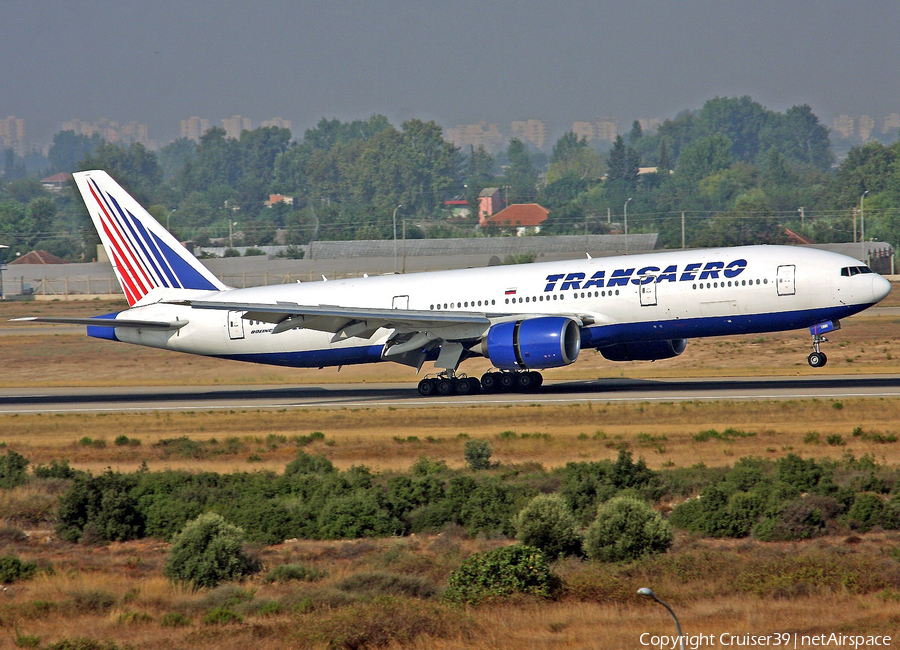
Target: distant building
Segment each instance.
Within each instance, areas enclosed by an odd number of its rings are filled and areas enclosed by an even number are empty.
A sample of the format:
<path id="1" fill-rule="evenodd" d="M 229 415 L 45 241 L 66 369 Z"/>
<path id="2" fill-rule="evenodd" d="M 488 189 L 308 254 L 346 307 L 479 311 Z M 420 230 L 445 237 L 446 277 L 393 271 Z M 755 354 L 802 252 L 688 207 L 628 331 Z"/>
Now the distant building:
<path id="1" fill-rule="evenodd" d="M 637 120 L 641 127 L 644 132 L 657 129 L 661 124 L 661 120 L 658 118 L 638 118 Z"/>
<path id="2" fill-rule="evenodd" d="M 858 119 L 858 128 L 857 128 L 859 136 L 863 142 L 868 141 L 875 126 L 875 120 L 867 115 L 861 115 Z"/>
<path id="3" fill-rule="evenodd" d="M 261 127 L 266 128 L 271 127 L 284 128 L 290 130 L 291 128 L 291 120 L 285 120 L 279 117 L 275 117 L 271 119 L 261 122 Z"/>
<path id="4" fill-rule="evenodd" d="M 572 131 L 576 137 L 580 139 L 583 138 L 588 142 L 594 141 L 595 135 L 595 130 L 593 124 L 590 122 L 573 122 Z"/>
<path id="5" fill-rule="evenodd" d="M 842 114 L 833 120 L 833 130 L 840 134 L 844 139 L 849 138 L 855 134 L 855 123 L 853 118 L 846 114 Z"/>
<path id="6" fill-rule="evenodd" d="M 188 139 L 193 141 L 198 142 L 203 134 L 210 128 L 210 120 L 192 116 L 186 120 L 181 120 L 180 125 L 180 137 Z"/>
<path id="7" fill-rule="evenodd" d="M 479 194 L 478 199 L 478 210 L 479 224 L 484 225 L 486 219 L 502 209 L 503 203 L 501 196 L 500 188 L 493 187 L 483 189 Z"/>
<path id="8" fill-rule="evenodd" d="M 63 131 L 72 131 L 77 135 L 92 136 L 96 134 L 108 142 L 128 145 L 136 143 L 140 143 L 149 149 L 155 150 L 158 144 L 149 138 L 149 131 L 147 125 L 134 121 L 129 122 L 123 125 L 116 121 L 105 117 L 95 122 L 88 122 L 77 118 L 64 122 L 61 127 Z"/>
<path id="9" fill-rule="evenodd" d="M 893 132 L 896 134 L 900 129 L 900 113 L 890 113 L 884 120 L 884 125 L 882 129 L 882 133 L 886 133 Z"/>
<path id="10" fill-rule="evenodd" d="M 25 139 L 25 120 L 16 118 L 15 116 L 9 116 L 4 119 L 0 119 L 0 149 L 11 149 L 19 156 L 24 156 L 26 152 Z"/>
<path id="11" fill-rule="evenodd" d="M 541 120 L 533 119 L 522 121 L 513 121 L 511 124 L 511 129 L 513 136 L 523 141 L 533 143 L 538 149 L 542 149 L 546 138 L 546 123 Z"/>
<path id="12" fill-rule="evenodd" d="M 263 203 L 265 207 L 270 208 L 277 204 L 282 203 L 288 205 L 292 208 L 295 204 L 295 200 L 294 197 L 286 196 L 278 194 L 270 194 L 268 200 Z"/>
<path id="13" fill-rule="evenodd" d="M 240 139 L 241 132 L 244 130 L 252 130 L 252 124 L 250 118 L 246 118 L 238 115 L 234 115 L 221 121 L 226 132 L 226 137 L 229 138 Z"/>
<path id="14" fill-rule="evenodd" d="M 604 117 L 598 117 L 594 122 L 595 139 L 601 141 L 613 142 L 618 134 L 618 118 L 602 116 Z"/>
<path id="15" fill-rule="evenodd" d="M 52 192 L 60 192 L 73 178 L 72 174 L 66 173 L 58 173 L 56 174 L 45 178 L 40 181 L 44 188 Z"/>
<path id="16" fill-rule="evenodd" d="M 502 151 L 505 145 L 505 140 L 496 124 L 483 121 L 475 124 L 457 125 L 446 130 L 445 137 L 456 146 L 467 149 L 471 147 L 476 149 L 482 146 L 489 152 L 494 153 Z"/>
<path id="17" fill-rule="evenodd" d="M 9 263 L 9 265 L 18 265 L 35 264 L 46 265 L 55 264 L 67 264 L 67 261 L 46 251 L 40 250 L 35 250 L 17 258 Z"/>
<path id="18" fill-rule="evenodd" d="M 462 218 L 468 217 L 470 213 L 470 209 L 467 200 L 461 199 L 452 199 L 450 200 L 445 200 L 444 205 L 445 209 L 449 210 L 453 216 L 453 217 Z"/>
<path id="19" fill-rule="evenodd" d="M 549 211 L 535 202 L 528 204 L 513 204 L 486 219 L 483 225 L 504 228 L 515 228 L 520 235 L 529 229 L 538 232 L 542 223 L 548 218 Z"/>

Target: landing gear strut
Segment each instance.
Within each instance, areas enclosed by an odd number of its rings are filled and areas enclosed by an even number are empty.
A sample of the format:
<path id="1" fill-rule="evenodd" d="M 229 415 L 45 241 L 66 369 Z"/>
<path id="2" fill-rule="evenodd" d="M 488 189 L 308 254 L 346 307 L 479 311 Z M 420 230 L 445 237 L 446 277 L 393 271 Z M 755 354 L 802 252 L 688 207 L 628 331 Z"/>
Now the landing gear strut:
<path id="1" fill-rule="evenodd" d="M 814 368 L 819 368 L 825 366 L 827 362 L 827 357 L 824 353 L 820 351 L 820 343 L 827 342 L 827 338 L 824 335 L 817 334 L 813 334 L 813 352 L 809 354 L 808 359 L 809 365 Z"/>

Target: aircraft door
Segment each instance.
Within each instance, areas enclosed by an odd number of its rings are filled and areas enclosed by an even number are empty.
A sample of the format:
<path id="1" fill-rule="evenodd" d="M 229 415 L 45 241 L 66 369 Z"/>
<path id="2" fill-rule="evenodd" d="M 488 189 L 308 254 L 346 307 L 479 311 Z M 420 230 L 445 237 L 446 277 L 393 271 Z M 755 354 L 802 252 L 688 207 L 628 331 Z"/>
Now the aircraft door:
<path id="1" fill-rule="evenodd" d="M 795 265 L 780 265 L 777 269 L 776 283 L 778 296 L 784 296 L 795 295 Z"/>
<path id="2" fill-rule="evenodd" d="M 657 306 L 657 289 L 656 278 L 651 276 L 652 280 L 640 285 L 640 302 L 641 306 Z"/>
<path id="3" fill-rule="evenodd" d="M 242 316 L 244 312 L 236 311 L 227 311 L 227 317 L 229 337 L 231 340 L 242 339 L 244 338 L 244 320 Z"/>
<path id="4" fill-rule="evenodd" d="M 409 307 L 409 295 L 403 295 L 401 296 L 394 296 L 392 303 L 392 309 L 398 309 L 407 310 Z"/>

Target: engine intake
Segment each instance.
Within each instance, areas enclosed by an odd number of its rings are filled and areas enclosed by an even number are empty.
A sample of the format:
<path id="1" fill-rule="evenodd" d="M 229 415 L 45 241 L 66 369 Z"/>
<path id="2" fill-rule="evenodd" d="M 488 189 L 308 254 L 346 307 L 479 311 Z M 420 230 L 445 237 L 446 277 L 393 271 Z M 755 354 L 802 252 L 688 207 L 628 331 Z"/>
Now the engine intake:
<path id="1" fill-rule="evenodd" d="M 482 344 L 482 353 L 489 358 L 494 366 L 500 369 L 540 369 L 564 366 L 572 363 L 577 359 L 581 346 L 581 334 L 579 324 L 571 318 L 559 317 L 538 317 L 523 320 L 500 323 L 490 328 Z"/>
<path id="2" fill-rule="evenodd" d="M 677 356 L 685 351 L 687 339 L 676 339 L 674 340 L 623 343 L 600 348 L 599 351 L 604 358 L 611 361 L 640 361 L 647 360 L 651 361 L 672 358 Z"/>

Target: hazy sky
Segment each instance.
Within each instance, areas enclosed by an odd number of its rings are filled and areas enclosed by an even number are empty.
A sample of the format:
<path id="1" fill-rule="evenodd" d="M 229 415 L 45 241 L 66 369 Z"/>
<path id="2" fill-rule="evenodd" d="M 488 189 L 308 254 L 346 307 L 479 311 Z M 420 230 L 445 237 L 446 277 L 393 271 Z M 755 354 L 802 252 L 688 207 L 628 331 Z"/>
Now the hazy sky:
<path id="1" fill-rule="evenodd" d="M 546 120 L 553 133 L 563 132 L 573 122 L 611 114 L 625 126 L 636 117 L 672 117 L 683 109 L 695 109 L 712 96 L 748 95 L 774 110 L 808 102 L 827 126 L 837 113 L 870 114 L 879 123 L 886 113 L 900 111 L 897 65 L 900 61 L 900 2 L 896 0 L 722 0 L 432 1 L 428 0 L 266 1 L 117 0 L 106 2 L 40 0 L 0 0 L 0 116 L 24 117 L 29 138 L 48 139 L 69 118 L 147 122 L 152 138 L 164 140 L 177 136 L 179 121 L 194 114 L 218 124 L 220 119 L 237 113 L 258 121 L 276 116 L 293 120 L 295 137 L 323 116 L 351 119 L 382 112 L 395 123 L 414 116 L 448 125 L 488 119 L 506 130 L 511 120 L 533 117 Z"/>

